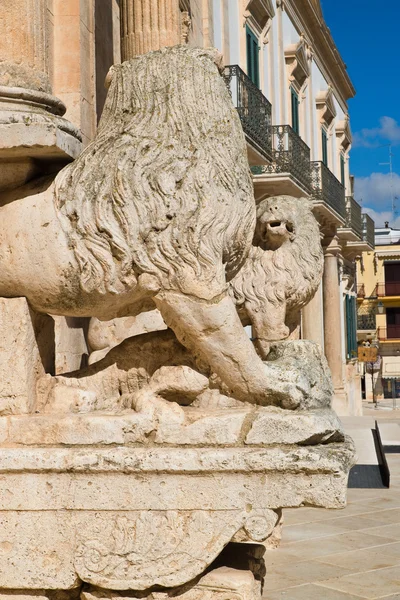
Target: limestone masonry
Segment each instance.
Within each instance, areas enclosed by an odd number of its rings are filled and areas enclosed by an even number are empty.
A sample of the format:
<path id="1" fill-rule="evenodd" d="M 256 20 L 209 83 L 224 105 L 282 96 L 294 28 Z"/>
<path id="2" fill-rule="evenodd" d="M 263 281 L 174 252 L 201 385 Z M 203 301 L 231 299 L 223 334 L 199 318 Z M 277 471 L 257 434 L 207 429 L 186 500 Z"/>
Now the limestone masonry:
<path id="1" fill-rule="evenodd" d="M 300 311 L 320 288 L 323 260 L 319 228 L 307 199 L 273 195 L 256 206 L 241 122 L 221 73 L 221 57 L 217 50 L 179 45 L 139 55 L 112 67 L 107 78 L 108 92 L 97 133 L 81 153 L 78 131 L 61 117 L 64 109 L 47 84 L 45 61 L 31 68 L 41 71 L 36 81 L 31 72 L 0 62 L 0 125 L 10 147 L 0 150 L 0 557 L 0 599 L 105 599 L 260 600 L 269 553 L 279 544 L 283 508 L 304 505 L 337 508 L 345 506 L 348 471 L 354 462 L 354 449 L 331 406 L 334 390 L 328 364 L 318 343 L 299 339 Z M 62 324 L 69 323 L 93 341 L 90 365 L 77 361 L 77 337 L 70 344 L 63 338 L 64 369 L 57 368 Z M 125 35 L 124 48 L 140 46 L 139 30 Z M 245 331 L 251 325 L 253 340 Z"/>

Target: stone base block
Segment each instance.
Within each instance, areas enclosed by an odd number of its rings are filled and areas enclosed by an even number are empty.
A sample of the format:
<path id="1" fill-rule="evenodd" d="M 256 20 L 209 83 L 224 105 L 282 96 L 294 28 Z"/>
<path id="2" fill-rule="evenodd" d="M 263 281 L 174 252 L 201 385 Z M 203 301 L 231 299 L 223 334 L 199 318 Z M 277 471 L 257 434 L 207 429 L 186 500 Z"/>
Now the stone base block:
<path id="1" fill-rule="evenodd" d="M 54 335 L 54 323 L 52 319 L 44 315 L 38 315 L 31 311 L 25 298 L 0 298 L 0 415 L 11 414 L 31 413 L 35 411 L 36 403 L 36 383 L 39 377 L 43 376 L 46 370 L 50 370 L 51 364 L 54 359 L 54 342 L 52 346 Z"/>
<path id="2" fill-rule="evenodd" d="M 85 583 L 111 590 L 146 590 L 155 585 L 168 588 L 184 585 L 202 574 L 232 540 L 242 543 L 266 544 L 278 525 L 281 508 L 306 505 L 339 508 L 345 505 L 348 470 L 353 462 L 354 450 L 350 441 L 305 447 L 287 445 L 264 447 L 123 447 L 80 446 L 72 447 L 1 447 L 0 458 L 0 579 L 2 588 L 30 590 L 71 590 Z"/>
<path id="3" fill-rule="evenodd" d="M 59 168 L 77 157 L 81 150 L 81 139 L 78 130 L 68 121 L 60 116 L 65 113 L 65 107 L 61 101 L 54 97 L 40 91 L 0 86 L 0 191 L 15 188 L 25 183 L 34 177 L 56 170 L 57 162 Z"/>

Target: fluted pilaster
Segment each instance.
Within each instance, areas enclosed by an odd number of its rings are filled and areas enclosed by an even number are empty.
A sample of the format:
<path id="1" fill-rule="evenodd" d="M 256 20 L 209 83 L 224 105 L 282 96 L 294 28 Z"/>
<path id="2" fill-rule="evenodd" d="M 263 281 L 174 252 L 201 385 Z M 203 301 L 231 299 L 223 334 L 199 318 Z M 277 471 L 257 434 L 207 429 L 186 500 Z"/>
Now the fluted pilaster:
<path id="1" fill-rule="evenodd" d="M 0 86 L 17 87 L 51 93 L 49 78 L 49 47 L 50 41 L 49 22 L 47 12 L 47 0 L 1 0 L 0 34 Z"/>
<path id="2" fill-rule="evenodd" d="M 121 0 L 121 48 L 122 60 L 127 60 L 137 55 L 141 54 L 167 46 L 173 46 L 180 43 L 180 19 L 179 0 Z"/>

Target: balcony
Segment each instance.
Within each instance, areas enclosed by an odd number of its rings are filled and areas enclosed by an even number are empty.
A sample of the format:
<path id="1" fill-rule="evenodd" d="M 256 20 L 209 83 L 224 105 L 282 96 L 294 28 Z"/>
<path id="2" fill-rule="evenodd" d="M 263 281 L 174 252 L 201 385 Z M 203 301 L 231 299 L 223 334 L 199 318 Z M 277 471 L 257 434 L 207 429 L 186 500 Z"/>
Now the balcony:
<path id="1" fill-rule="evenodd" d="M 317 211 L 324 217 L 329 216 L 331 219 L 334 218 L 339 226 L 345 225 L 347 215 L 346 211 L 345 192 L 344 187 L 323 162 L 319 161 L 315 161 L 311 163 L 311 184 L 314 203 Z"/>
<path id="2" fill-rule="evenodd" d="M 367 213 L 362 214 L 363 228 L 363 239 L 368 245 L 371 249 L 375 249 L 375 225 L 373 220 Z"/>
<path id="3" fill-rule="evenodd" d="M 368 330 L 373 331 L 377 330 L 376 329 L 376 316 L 373 312 L 372 314 L 358 314 L 357 317 L 357 330 L 362 331 Z"/>
<path id="4" fill-rule="evenodd" d="M 345 224 L 346 228 L 350 230 L 359 238 L 363 238 L 363 223 L 362 218 L 361 207 L 352 196 L 348 196 L 345 198 L 346 210 L 346 219 Z"/>
<path id="5" fill-rule="evenodd" d="M 375 290 L 375 295 L 378 297 L 389 297 L 400 296 L 400 282 L 394 281 L 392 282 L 382 282 L 377 284 Z"/>
<path id="6" fill-rule="evenodd" d="M 250 147 L 248 151 L 250 165 L 272 160 L 271 104 L 259 89 L 244 72 L 238 65 L 229 65 L 224 68 L 223 77 L 225 81 L 232 98 L 233 103 L 238 112 L 246 139 Z"/>
<path id="7" fill-rule="evenodd" d="M 377 336 L 379 340 L 380 341 L 384 341 L 399 340 L 400 338 L 400 325 L 389 325 L 386 327 L 379 327 L 377 332 Z"/>
<path id="8" fill-rule="evenodd" d="M 270 127 L 272 143 L 272 159 L 270 164 L 253 166 L 251 168 L 256 193 L 256 197 L 268 193 L 272 195 L 276 193 L 300 196 L 311 193 L 310 158 L 310 150 L 307 145 L 289 125 L 275 125 Z"/>
<path id="9" fill-rule="evenodd" d="M 357 298 L 359 298 L 364 299 L 366 294 L 365 291 L 365 285 L 363 284 L 358 284 L 357 287 Z"/>

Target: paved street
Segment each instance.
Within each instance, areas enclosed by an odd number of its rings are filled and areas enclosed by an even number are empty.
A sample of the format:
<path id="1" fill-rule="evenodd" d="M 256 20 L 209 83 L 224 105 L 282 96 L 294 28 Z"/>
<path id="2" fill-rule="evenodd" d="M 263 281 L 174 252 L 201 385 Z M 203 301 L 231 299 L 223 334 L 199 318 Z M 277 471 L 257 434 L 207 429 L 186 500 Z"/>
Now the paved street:
<path id="1" fill-rule="evenodd" d="M 391 473 L 391 489 L 382 488 L 349 488 L 347 508 L 340 510 L 330 510 L 310 508 L 289 509 L 284 512 L 285 522 L 281 546 L 275 551 L 269 551 L 266 556 L 267 569 L 272 573 L 265 578 L 264 600 L 345 600 L 386 598 L 393 600 L 400 600 L 400 454 L 390 453 L 386 455 Z M 400 411 L 380 409 L 376 411 L 368 404 L 364 410 L 365 417 L 343 419 L 346 430 L 354 436 L 361 463 L 374 464 L 366 441 L 369 428 L 377 418 L 384 434 L 392 446 L 400 443 Z"/>

